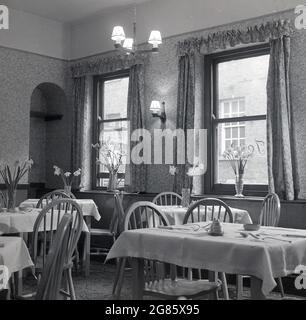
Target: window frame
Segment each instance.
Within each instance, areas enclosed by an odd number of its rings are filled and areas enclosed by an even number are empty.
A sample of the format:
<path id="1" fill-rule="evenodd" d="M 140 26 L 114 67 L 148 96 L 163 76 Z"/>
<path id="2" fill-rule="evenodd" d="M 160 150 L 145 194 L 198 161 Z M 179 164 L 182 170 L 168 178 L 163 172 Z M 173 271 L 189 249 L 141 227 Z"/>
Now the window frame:
<path id="1" fill-rule="evenodd" d="M 207 165 L 207 171 L 204 177 L 204 188 L 205 194 L 226 195 L 233 195 L 235 191 L 235 187 L 234 184 L 221 184 L 215 183 L 216 172 L 215 163 L 216 158 L 218 155 L 218 147 L 216 141 L 216 128 L 220 123 L 235 122 L 247 122 L 257 120 L 267 120 L 267 115 L 260 115 L 237 117 L 223 119 L 219 119 L 216 117 L 218 108 L 218 78 L 217 67 L 218 63 L 270 54 L 270 44 L 268 43 L 259 45 L 205 55 L 204 60 L 204 126 L 207 131 L 208 146 Z M 268 194 L 268 185 L 247 185 L 244 186 L 244 194 L 247 196 L 258 196 L 262 197 Z"/>
<path id="2" fill-rule="evenodd" d="M 93 113 L 93 132 L 92 136 L 93 144 L 99 142 L 101 124 L 108 123 L 123 121 L 128 121 L 128 116 L 125 118 L 103 120 L 104 110 L 104 99 L 100 100 L 104 95 L 104 83 L 107 81 L 119 79 L 124 78 L 129 78 L 129 69 L 125 69 L 127 70 L 123 70 L 96 76 L 93 77 Z M 109 178 L 109 174 L 107 173 L 98 172 L 98 167 L 96 161 L 98 155 L 97 151 L 93 148 L 92 159 L 92 190 L 107 190 L 107 187 L 102 187 L 98 186 L 98 179 L 105 179 Z M 118 173 L 118 179 L 125 179 L 125 173 Z M 125 189 L 123 187 L 118 189 Z"/>

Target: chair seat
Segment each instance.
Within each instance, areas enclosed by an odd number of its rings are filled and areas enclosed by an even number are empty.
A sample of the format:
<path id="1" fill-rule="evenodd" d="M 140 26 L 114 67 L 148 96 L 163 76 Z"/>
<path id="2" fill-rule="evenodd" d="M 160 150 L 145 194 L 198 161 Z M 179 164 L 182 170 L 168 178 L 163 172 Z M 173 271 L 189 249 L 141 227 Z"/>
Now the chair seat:
<path id="1" fill-rule="evenodd" d="M 105 229 L 91 229 L 90 232 L 90 234 L 96 236 L 94 235 L 101 236 L 108 236 L 113 237 L 113 233 L 111 232 L 109 231 L 111 230 Z"/>
<path id="2" fill-rule="evenodd" d="M 216 292 L 220 287 L 221 283 L 214 283 L 207 280 L 199 280 L 193 281 L 195 280 L 180 279 L 176 280 L 166 279 L 162 280 L 148 283 L 145 284 L 145 294 L 150 294 L 167 297 L 168 298 L 178 298 L 183 296 L 186 297 L 193 298 Z"/>

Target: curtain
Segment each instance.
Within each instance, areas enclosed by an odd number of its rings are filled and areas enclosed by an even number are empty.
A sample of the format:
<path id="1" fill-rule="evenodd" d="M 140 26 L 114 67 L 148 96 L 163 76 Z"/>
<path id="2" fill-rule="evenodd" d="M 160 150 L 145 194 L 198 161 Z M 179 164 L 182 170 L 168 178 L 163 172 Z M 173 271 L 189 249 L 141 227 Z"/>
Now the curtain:
<path id="1" fill-rule="evenodd" d="M 188 145 L 187 136 L 187 130 L 194 128 L 195 100 L 195 53 L 190 53 L 179 57 L 179 68 L 178 89 L 177 112 L 177 129 L 181 129 L 184 130 L 185 138 L 183 142 L 176 141 L 175 155 L 177 171 L 174 183 L 174 191 L 181 194 L 183 188 L 189 187 L 190 180 L 187 175 L 187 149 Z M 185 158 L 185 164 L 181 164 L 178 158 Z M 178 155 L 181 149 L 184 153 L 184 155 Z"/>
<path id="2" fill-rule="evenodd" d="M 72 138 L 71 161 L 71 168 L 73 172 L 80 168 L 83 169 L 83 159 L 84 133 L 85 130 L 84 125 L 85 108 L 86 100 L 86 78 L 84 75 L 83 77 L 75 78 L 73 86 L 73 127 Z M 79 180 L 74 187 L 78 187 L 80 183 Z M 82 169 L 82 177 L 84 173 Z"/>
<path id="3" fill-rule="evenodd" d="M 289 20 L 276 20 L 278 21 L 267 22 L 260 25 L 250 26 L 239 29 L 226 30 L 213 33 L 209 33 L 203 36 L 188 38 L 177 43 L 178 55 L 183 56 L 186 54 L 193 52 L 210 53 L 219 50 L 224 50 L 238 45 L 249 44 L 256 44 L 269 41 L 273 39 L 278 39 L 284 36 L 289 36 L 292 32 L 292 28 Z"/>
<path id="4" fill-rule="evenodd" d="M 294 120 L 290 97 L 289 67 L 290 55 L 290 37 L 284 36 L 277 39 L 271 40 L 271 51 L 269 73 L 267 87 L 267 134 L 268 156 L 268 166 L 269 192 L 275 192 L 279 195 L 281 199 L 289 200 L 293 200 L 297 198 L 300 191 L 297 160 L 295 134 L 294 133 Z"/>
<path id="5" fill-rule="evenodd" d="M 136 130 L 145 128 L 144 119 L 144 113 L 143 109 L 144 101 L 144 69 L 143 64 L 137 64 L 130 67 L 129 85 L 128 100 L 128 119 L 130 122 L 130 135 Z M 125 180 L 126 190 L 129 192 L 146 192 L 146 171 L 147 169 L 145 163 L 139 164 L 134 164 L 132 160 L 126 167 L 126 175 Z M 129 146 L 130 155 L 137 142 L 130 141 Z"/>

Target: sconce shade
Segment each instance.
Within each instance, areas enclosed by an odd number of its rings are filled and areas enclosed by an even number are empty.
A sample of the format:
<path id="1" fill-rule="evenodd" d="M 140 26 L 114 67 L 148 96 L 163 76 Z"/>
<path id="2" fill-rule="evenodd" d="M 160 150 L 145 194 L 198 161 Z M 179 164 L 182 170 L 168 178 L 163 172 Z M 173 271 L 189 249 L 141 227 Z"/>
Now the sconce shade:
<path id="1" fill-rule="evenodd" d="M 127 38 L 124 40 L 123 47 L 129 50 L 132 50 L 133 49 L 133 45 L 134 41 L 132 38 Z"/>
<path id="2" fill-rule="evenodd" d="M 112 37 L 112 41 L 113 39 L 116 43 L 120 43 L 120 42 L 125 40 L 125 35 L 124 30 L 122 26 L 115 26 L 113 30 Z"/>
<path id="3" fill-rule="evenodd" d="M 150 110 L 152 114 L 160 114 L 161 112 L 161 105 L 159 101 L 152 101 L 151 103 Z"/>
<path id="4" fill-rule="evenodd" d="M 150 37 L 148 43 L 152 44 L 155 49 L 156 47 L 157 49 L 158 45 L 162 44 L 162 39 L 160 31 L 155 30 L 151 32 Z"/>

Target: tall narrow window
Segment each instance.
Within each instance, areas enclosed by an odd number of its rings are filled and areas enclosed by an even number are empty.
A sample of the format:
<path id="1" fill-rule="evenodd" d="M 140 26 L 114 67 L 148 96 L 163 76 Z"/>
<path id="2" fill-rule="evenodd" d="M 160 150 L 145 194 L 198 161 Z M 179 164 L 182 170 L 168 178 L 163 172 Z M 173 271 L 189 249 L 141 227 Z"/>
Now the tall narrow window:
<path id="1" fill-rule="evenodd" d="M 114 145 L 117 149 L 119 148 L 123 154 L 127 155 L 127 134 L 128 130 L 127 119 L 127 111 L 128 95 L 129 79 L 128 72 L 121 72 L 116 74 L 100 77 L 96 77 L 94 83 L 96 101 L 95 103 L 96 107 L 95 128 L 94 136 L 95 142 L 106 142 Z M 93 163 L 94 171 L 94 188 L 106 188 L 109 180 L 109 174 L 106 166 Z M 123 156 L 123 163 L 119 171 L 119 187 L 124 187 L 125 164 L 125 156 Z M 102 155 L 99 154 L 95 156 L 102 161 Z"/>
<path id="2" fill-rule="evenodd" d="M 254 152 L 246 167 L 244 178 L 244 182 L 249 193 L 255 190 L 266 190 L 268 182 L 267 167 L 266 118 L 267 110 L 267 100 L 266 87 L 270 57 L 268 47 L 260 47 L 233 51 L 226 53 L 207 56 L 205 73 L 211 69 L 211 75 L 206 77 L 211 88 L 211 94 L 206 94 L 206 128 L 208 128 L 212 146 L 208 177 L 206 184 L 207 192 L 220 193 L 227 193 L 235 182 L 235 177 L 229 162 L 224 156 L 224 152 L 230 148 L 249 147 L 254 148 Z"/>

